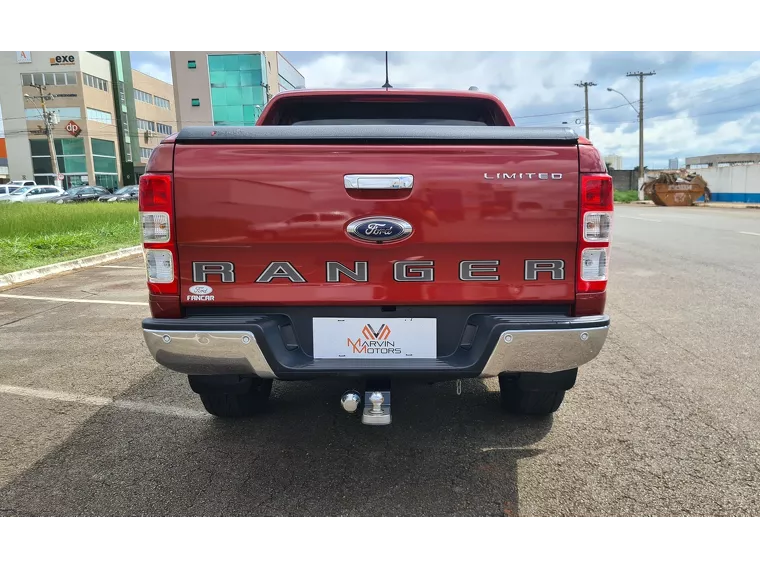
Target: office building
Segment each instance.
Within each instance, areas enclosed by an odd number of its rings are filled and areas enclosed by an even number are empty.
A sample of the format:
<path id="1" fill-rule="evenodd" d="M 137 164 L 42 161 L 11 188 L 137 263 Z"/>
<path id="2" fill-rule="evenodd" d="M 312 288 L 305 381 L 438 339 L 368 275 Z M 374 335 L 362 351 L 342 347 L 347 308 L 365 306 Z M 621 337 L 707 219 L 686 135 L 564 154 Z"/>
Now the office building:
<path id="1" fill-rule="evenodd" d="M 91 52 L 108 60 L 111 65 L 112 83 L 119 85 L 118 101 L 115 97 L 117 121 L 123 146 L 123 160 L 125 164 L 124 184 L 135 183 L 144 172 L 151 152 L 161 140 L 176 130 L 176 116 L 172 85 L 131 68 L 130 52 Z"/>
<path id="2" fill-rule="evenodd" d="M 33 179 L 41 184 L 56 183 L 38 87 L 42 87 L 45 109 L 55 117 L 52 129 L 59 170 L 63 179 L 59 183 L 66 189 L 75 186 L 91 184 L 113 189 L 120 186 L 136 183 L 147 162 L 148 150 L 176 127 L 172 88 L 169 84 L 132 70 L 128 52 L 91 52 L 85 51 L 63 52 L 28 51 L 24 52 L 0 52 L 0 98 L 11 179 Z"/>
<path id="3" fill-rule="evenodd" d="M 287 60 L 283 55 L 275 51 L 246 52 L 170 52 L 174 93 L 177 109 L 178 129 L 192 125 L 253 126 L 266 104 L 275 93 L 285 90 L 306 88 L 304 77 Z"/>

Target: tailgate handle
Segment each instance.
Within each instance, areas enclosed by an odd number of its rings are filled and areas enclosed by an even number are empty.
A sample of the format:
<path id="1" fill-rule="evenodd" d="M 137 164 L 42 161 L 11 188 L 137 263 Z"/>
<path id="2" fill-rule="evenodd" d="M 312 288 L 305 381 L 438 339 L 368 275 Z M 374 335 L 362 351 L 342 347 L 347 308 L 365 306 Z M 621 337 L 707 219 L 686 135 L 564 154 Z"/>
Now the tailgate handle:
<path id="1" fill-rule="evenodd" d="M 344 176 L 344 189 L 374 189 L 378 190 L 387 189 L 411 189 L 413 186 L 413 175 L 409 174 L 353 174 Z"/>

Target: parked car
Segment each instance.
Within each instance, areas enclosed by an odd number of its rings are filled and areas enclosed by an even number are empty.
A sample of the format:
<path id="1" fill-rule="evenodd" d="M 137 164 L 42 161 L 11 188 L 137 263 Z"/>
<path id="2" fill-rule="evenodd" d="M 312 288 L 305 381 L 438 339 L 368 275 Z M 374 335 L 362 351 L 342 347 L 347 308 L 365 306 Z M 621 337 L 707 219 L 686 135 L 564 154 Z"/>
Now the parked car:
<path id="1" fill-rule="evenodd" d="M 4 184 L 0 185 L 0 201 L 7 201 L 13 191 L 17 190 L 20 186 L 16 185 L 10 184 Z"/>
<path id="2" fill-rule="evenodd" d="M 17 181 L 12 181 L 7 185 L 13 185 L 18 187 L 22 187 L 35 186 L 37 185 L 35 181 L 31 180 L 15 180 Z"/>
<path id="3" fill-rule="evenodd" d="M 13 192 L 23 187 L 27 187 L 32 186 L 37 184 L 32 181 L 23 180 L 21 181 L 10 181 L 0 186 L 0 201 L 8 201 L 8 200 Z"/>
<path id="4" fill-rule="evenodd" d="M 131 201 L 136 201 L 138 198 L 139 185 L 129 185 L 131 186 L 126 186 L 119 189 L 112 194 L 100 196 L 97 200 L 102 202 Z"/>
<path id="5" fill-rule="evenodd" d="M 81 186 L 79 187 L 71 188 L 64 193 L 61 198 L 55 202 L 59 204 L 64 203 L 70 203 L 92 201 L 98 200 L 101 196 L 113 196 L 107 189 L 97 186 Z"/>
<path id="6" fill-rule="evenodd" d="M 40 203 L 54 201 L 64 195 L 64 191 L 60 188 L 55 186 L 44 185 L 46 186 L 36 186 L 20 187 L 11 193 L 7 200 L 10 203 Z"/>
<path id="7" fill-rule="evenodd" d="M 191 126 L 159 144 L 140 182 L 140 211 L 151 316 L 142 321 L 145 344 L 156 362 L 187 377 L 209 414 L 229 419 L 263 411 L 275 380 L 345 380 L 335 394 L 345 412 L 359 413 L 363 424 L 391 424 L 391 386 L 414 380 L 436 382 L 462 379 L 498 379 L 502 408 L 512 414 L 547 415 L 557 411 L 582 366 L 596 358 L 607 338 L 611 318 L 605 312 L 614 187 L 599 150 L 568 127 L 518 127 L 498 97 L 477 91 L 430 91 L 397 89 L 352 91 L 292 90 L 276 94 L 253 127 Z M 261 228 L 277 233 L 275 242 L 260 239 Z"/>

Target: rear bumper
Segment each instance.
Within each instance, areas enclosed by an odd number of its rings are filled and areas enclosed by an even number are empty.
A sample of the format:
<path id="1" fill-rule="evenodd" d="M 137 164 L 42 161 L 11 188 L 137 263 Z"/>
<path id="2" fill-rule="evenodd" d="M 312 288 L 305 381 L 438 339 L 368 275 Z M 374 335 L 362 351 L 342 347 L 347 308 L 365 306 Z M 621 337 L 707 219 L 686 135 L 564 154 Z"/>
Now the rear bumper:
<path id="1" fill-rule="evenodd" d="M 502 373 L 550 373 L 576 368 L 594 359 L 603 348 L 611 321 L 607 315 L 578 317 L 537 315 L 533 316 L 474 315 L 467 321 L 477 329 L 469 342 L 456 345 L 449 354 L 435 359 L 393 360 L 315 359 L 299 344 L 293 335 L 283 334 L 283 316 L 262 314 L 257 316 L 194 317 L 179 319 L 147 319 L 143 321 L 144 338 L 149 351 L 158 363 L 172 370 L 191 375 L 239 374 L 255 374 L 263 378 L 298 380 L 322 377 L 416 377 L 440 380 L 460 378 L 495 377 Z"/>

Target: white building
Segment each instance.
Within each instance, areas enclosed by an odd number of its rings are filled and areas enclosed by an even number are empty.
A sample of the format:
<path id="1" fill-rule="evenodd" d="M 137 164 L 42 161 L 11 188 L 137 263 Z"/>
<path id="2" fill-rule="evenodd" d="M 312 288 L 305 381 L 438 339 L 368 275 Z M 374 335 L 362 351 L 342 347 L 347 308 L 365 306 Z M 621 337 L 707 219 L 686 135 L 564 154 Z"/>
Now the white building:
<path id="1" fill-rule="evenodd" d="M 623 170 L 623 160 L 622 156 L 616 155 L 608 155 L 604 157 L 605 163 L 611 165 L 612 169 L 619 170 Z"/>

